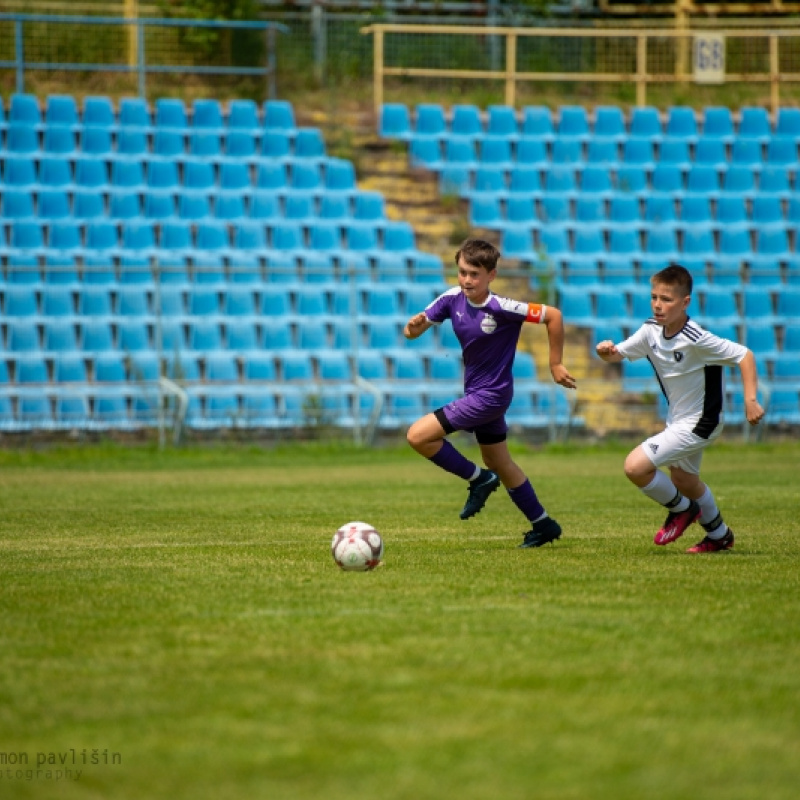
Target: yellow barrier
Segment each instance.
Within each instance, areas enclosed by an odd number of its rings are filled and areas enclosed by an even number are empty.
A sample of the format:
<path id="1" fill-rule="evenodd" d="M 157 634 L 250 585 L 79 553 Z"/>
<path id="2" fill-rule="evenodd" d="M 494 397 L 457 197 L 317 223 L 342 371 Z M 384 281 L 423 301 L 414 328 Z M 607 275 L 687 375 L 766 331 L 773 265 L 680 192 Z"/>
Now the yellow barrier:
<path id="1" fill-rule="evenodd" d="M 374 101 L 376 112 L 383 105 L 386 77 L 408 77 L 504 81 L 505 105 L 515 106 L 519 82 L 629 82 L 636 85 L 636 105 L 646 105 L 648 85 L 670 83 L 769 83 L 771 108 L 774 115 L 780 104 L 780 85 L 800 82 L 800 71 L 781 71 L 782 64 L 800 67 L 800 29 L 750 29 L 743 28 L 691 29 L 526 28 L 385 24 L 374 24 L 361 29 L 361 33 L 373 35 L 374 75 Z M 387 64 L 387 50 L 397 59 L 407 52 L 421 53 L 432 58 L 436 55 L 424 39 L 433 36 L 494 38 L 503 43 L 502 63 L 490 69 L 463 69 Z M 576 70 L 528 70 L 520 68 L 520 44 L 534 39 L 547 40 L 546 46 L 557 51 L 561 42 L 572 42 L 572 49 L 554 57 L 557 66 L 569 58 L 585 61 L 594 59 L 593 68 Z M 700 74 L 703 61 L 702 44 L 713 38 L 721 47 L 721 69 Z M 401 37 L 405 47 L 388 47 L 394 37 Z M 409 43 L 419 37 L 419 47 L 409 50 Z M 725 60 L 733 69 L 725 70 Z"/>

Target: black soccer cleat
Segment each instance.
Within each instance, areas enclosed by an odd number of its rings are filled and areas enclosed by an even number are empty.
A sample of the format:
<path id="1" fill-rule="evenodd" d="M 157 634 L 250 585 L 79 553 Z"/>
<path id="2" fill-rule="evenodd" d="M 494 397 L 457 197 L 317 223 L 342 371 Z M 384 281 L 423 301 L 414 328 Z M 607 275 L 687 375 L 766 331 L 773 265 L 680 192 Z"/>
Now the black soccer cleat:
<path id="1" fill-rule="evenodd" d="M 465 520 L 479 513 L 484 506 L 489 496 L 492 492 L 496 491 L 500 484 L 500 478 L 493 472 L 486 469 L 482 469 L 478 477 L 469 483 L 469 494 L 466 502 L 460 514 L 460 519 Z"/>
<path id="2" fill-rule="evenodd" d="M 523 543 L 518 546 L 521 548 L 535 548 L 556 540 L 561 537 L 562 530 L 559 524 L 553 518 L 546 517 L 532 524 L 532 529 L 526 533 Z"/>

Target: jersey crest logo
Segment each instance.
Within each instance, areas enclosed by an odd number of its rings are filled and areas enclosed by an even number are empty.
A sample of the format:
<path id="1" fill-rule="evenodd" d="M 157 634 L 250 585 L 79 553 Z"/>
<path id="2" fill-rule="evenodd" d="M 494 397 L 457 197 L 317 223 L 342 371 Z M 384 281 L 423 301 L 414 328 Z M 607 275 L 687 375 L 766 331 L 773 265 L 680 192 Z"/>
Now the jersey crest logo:
<path id="1" fill-rule="evenodd" d="M 658 449 L 659 449 L 659 445 L 654 443 L 650 443 L 649 446 L 651 450 L 654 454 L 657 453 Z"/>
<path id="2" fill-rule="evenodd" d="M 673 354 L 675 360 L 678 362 L 682 361 L 684 355 L 683 353 L 679 351 L 675 351 Z"/>
<path id="3" fill-rule="evenodd" d="M 485 315 L 481 322 L 480 326 L 483 332 L 489 334 L 493 333 L 498 325 L 495 320 L 490 314 L 485 314 Z"/>
<path id="4" fill-rule="evenodd" d="M 459 320 L 461 320 L 463 316 L 463 312 L 457 311 L 455 313 Z"/>

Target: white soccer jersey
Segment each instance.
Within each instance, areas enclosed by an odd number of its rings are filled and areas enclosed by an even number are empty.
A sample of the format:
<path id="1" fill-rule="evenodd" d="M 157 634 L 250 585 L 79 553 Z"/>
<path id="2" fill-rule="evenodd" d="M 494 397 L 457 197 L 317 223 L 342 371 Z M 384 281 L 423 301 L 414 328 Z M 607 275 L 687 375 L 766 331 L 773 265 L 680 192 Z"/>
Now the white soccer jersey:
<path id="1" fill-rule="evenodd" d="M 746 347 L 708 332 L 689 318 L 682 329 L 671 337 L 666 337 L 662 326 L 654 319 L 649 319 L 633 334 L 617 346 L 617 351 L 632 361 L 645 357 L 650 361 L 668 404 L 667 424 L 680 422 L 694 424 L 693 433 L 707 439 L 723 420 L 722 413 L 724 393 L 724 365 L 738 365 L 748 352 Z"/>

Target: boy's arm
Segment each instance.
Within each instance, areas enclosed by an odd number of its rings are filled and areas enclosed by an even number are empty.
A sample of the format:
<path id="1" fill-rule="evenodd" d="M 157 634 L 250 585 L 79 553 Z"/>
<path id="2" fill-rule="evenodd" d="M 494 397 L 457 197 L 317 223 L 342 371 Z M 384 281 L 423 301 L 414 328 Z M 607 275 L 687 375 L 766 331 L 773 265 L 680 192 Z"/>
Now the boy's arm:
<path id="1" fill-rule="evenodd" d="M 764 416 L 765 413 L 757 398 L 757 387 L 758 383 L 756 363 L 754 355 L 752 351 L 748 349 L 747 353 L 738 365 L 741 373 L 744 393 L 746 417 L 750 425 L 757 425 Z"/>
<path id="2" fill-rule="evenodd" d="M 425 312 L 420 312 L 409 319 L 403 330 L 403 334 L 405 338 L 412 340 L 417 338 L 434 325 L 427 317 Z"/>
<path id="3" fill-rule="evenodd" d="M 558 308 L 547 305 L 544 322 L 547 329 L 549 344 L 549 360 L 551 373 L 554 381 L 565 388 L 576 389 L 576 382 L 563 364 L 564 332 L 563 316 Z"/>
<path id="4" fill-rule="evenodd" d="M 598 356 L 607 363 L 618 363 L 624 360 L 625 356 L 618 352 L 614 343 L 610 340 L 606 340 L 596 344 L 596 351 Z"/>

